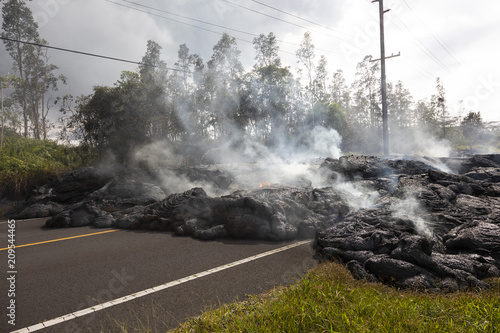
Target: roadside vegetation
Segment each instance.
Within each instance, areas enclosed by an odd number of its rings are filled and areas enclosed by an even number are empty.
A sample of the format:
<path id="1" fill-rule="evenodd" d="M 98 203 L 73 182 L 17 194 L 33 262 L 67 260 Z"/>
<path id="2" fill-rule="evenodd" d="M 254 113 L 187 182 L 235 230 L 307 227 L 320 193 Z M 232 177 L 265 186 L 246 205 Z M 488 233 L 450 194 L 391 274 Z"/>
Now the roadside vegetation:
<path id="1" fill-rule="evenodd" d="M 58 144 L 54 141 L 25 138 L 11 131 L 6 131 L 2 148 L 0 148 L 0 198 L 7 198 L 13 200 L 24 198 L 31 190 L 36 185 L 43 185 L 58 175 L 83 165 L 83 159 L 78 148 Z"/>
<path id="2" fill-rule="evenodd" d="M 500 279 L 489 280 L 493 288 L 483 291 L 467 291 L 447 294 L 428 292 L 401 291 L 381 284 L 355 280 L 344 266 L 336 263 L 324 263 L 312 269 L 303 279 L 289 287 L 279 287 L 265 294 L 250 297 L 245 301 L 228 304 L 216 309 L 209 309 L 200 316 L 189 320 L 170 333 L 195 332 L 498 332 L 500 325 Z"/>

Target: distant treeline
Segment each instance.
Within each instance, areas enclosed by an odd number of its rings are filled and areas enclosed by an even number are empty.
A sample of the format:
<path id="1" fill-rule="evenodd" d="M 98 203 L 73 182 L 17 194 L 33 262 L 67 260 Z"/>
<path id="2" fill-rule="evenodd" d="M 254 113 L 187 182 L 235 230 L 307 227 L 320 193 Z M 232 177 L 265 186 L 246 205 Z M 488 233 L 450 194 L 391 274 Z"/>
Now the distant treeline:
<path id="1" fill-rule="evenodd" d="M 66 96 L 50 101 L 46 98 L 48 92 L 57 90 L 57 84 L 66 82 L 65 76 L 53 74 L 59 67 L 48 63 L 47 50 L 42 47 L 3 40 L 12 59 L 15 76 L 2 77 L 2 86 L 12 86 L 14 92 L 6 99 L 1 128 L 8 127 L 27 137 L 38 139 L 48 138 L 49 130 L 55 126 L 49 122 L 48 112 L 55 104 L 61 113 L 58 125 L 60 129 L 59 139 L 78 144 L 94 155 L 112 151 L 119 160 L 126 160 L 132 150 L 145 144 L 161 140 L 185 152 L 191 147 L 200 154 L 224 143 L 229 143 L 237 148 L 240 143 L 251 139 L 270 147 L 299 144 L 318 126 L 334 129 L 342 136 L 342 151 L 377 154 L 382 151 L 382 125 L 379 63 L 370 61 L 369 55 L 358 63 L 354 81 L 348 84 L 341 70 L 328 74 L 326 56 L 317 56 L 310 33 L 306 32 L 296 54 L 299 65 L 296 69 L 283 65 L 279 56 L 276 36 L 272 33 L 254 38 L 255 64 L 250 70 L 245 70 L 240 60 L 241 53 L 234 38 L 225 32 L 214 47 L 212 57 L 206 63 L 198 54 L 192 54 L 185 44 L 180 45 L 173 68 L 169 68 L 161 59 L 161 46 L 153 41 L 147 41 L 147 50 L 137 71 L 124 71 L 113 87 L 95 85 L 92 95 L 85 96 Z M 391 153 L 412 153 L 421 139 L 449 140 L 456 146 L 471 147 L 479 142 L 483 144 L 494 142 L 496 132 L 486 127 L 478 112 L 463 110 L 464 118 L 450 117 L 443 83 L 437 77 L 435 94 L 425 100 L 415 101 L 402 82 L 388 83 L 387 91 Z M 38 27 L 24 1 L 5 1 L 2 10 L 3 18 L 2 37 L 23 36 L 23 40 L 48 45 L 38 34 Z"/>

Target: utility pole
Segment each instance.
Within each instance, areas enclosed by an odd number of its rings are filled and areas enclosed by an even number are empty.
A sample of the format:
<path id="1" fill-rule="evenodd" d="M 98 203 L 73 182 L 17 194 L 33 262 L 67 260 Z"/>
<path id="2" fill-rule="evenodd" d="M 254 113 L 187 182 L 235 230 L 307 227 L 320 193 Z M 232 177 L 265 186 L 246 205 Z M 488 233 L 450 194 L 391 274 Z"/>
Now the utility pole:
<path id="1" fill-rule="evenodd" d="M 0 86 L 1 112 L 1 117 L 2 123 L 0 139 L 0 149 L 4 148 L 3 147 L 4 126 L 4 112 L 3 87 L 3 83 L 4 82 L 0 81 Z"/>
<path id="2" fill-rule="evenodd" d="M 389 57 L 385 56 L 384 26 L 384 14 L 390 10 L 384 10 L 383 0 L 373 0 L 372 3 L 379 2 L 379 9 L 380 31 L 381 58 L 373 61 L 381 60 L 381 83 L 382 105 L 383 134 L 384 152 L 385 156 L 389 155 L 389 139 L 387 101 L 387 95 L 385 65 L 385 60 L 389 58 L 395 57 L 401 55 L 392 55 Z"/>

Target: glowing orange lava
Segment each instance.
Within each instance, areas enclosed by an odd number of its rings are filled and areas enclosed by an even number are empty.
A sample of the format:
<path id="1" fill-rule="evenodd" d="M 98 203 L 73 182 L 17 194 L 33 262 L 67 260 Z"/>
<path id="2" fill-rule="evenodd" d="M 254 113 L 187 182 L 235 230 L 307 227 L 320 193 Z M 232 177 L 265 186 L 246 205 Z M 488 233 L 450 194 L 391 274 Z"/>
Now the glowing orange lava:
<path id="1" fill-rule="evenodd" d="M 270 186 L 272 185 L 268 182 L 262 182 L 261 184 L 260 182 L 259 188 L 263 188 L 269 186 Z"/>

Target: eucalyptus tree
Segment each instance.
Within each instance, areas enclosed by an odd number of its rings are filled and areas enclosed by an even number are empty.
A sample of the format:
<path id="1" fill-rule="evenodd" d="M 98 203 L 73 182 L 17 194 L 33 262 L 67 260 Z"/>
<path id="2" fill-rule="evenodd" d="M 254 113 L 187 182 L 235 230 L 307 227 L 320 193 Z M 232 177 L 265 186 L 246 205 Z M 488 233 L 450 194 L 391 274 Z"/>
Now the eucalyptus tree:
<path id="1" fill-rule="evenodd" d="M 243 66 L 240 60 L 241 51 L 237 47 L 236 39 L 224 32 L 219 41 L 213 48 L 213 54 L 207 64 L 208 68 L 206 80 L 207 89 L 211 89 L 210 100 L 210 119 L 209 124 L 213 131 L 214 138 L 229 136 L 231 131 L 232 126 L 237 117 L 239 101 L 239 95 L 241 87 L 241 81 L 244 70 Z"/>
<path id="2" fill-rule="evenodd" d="M 372 58 L 371 56 L 366 56 L 356 67 L 357 71 L 355 75 L 355 80 L 352 86 L 353 90 L 354 103 L 352 115 L 356 124 L 362 127 L 369 127 L 375 129 L 381 126 L 380 90 L 379 66 L 379 62 L 371 62 Z"/>
<path id="3" fill-rule="evenodd" d="M 56 99 L 46 98 L 48 91 L 58 91 L 58 82 L 66 83 L 66 77 L 62 74 L 57 76 L 53 73 L 60 68 L 53 64 L 49 63 L 48 49 L 38 46 L 34 50 L 35 52 L 29 57 L 27 62 L 32 69 L 29 82 L 30 110 L 30 115 L 34 137 L 38 139 L 47 139 L 51 125 L 48 118 L 48 114 Z M 43 45 L 49 44 L 44 39 L 38 40 L 38 44 Z"/>
<path id="4" fill-rule="evenodd" d="M 299 48 L 296 52 L 297 62 L 305 67 L 307 76 L 306 81 L 307 83 L 305 87 L 307 92 L 306 97 L 311 109 L 315 102 L 314 93 L 313 79 L 313 75 L 315 68 L 315 49 L 310 32 L 305 32 L 304 36 Z M 299 76 L 301 76 L 302 71 L 299 67 Z"/>
<path id="5" fill-rule="evenodd" d="M 422 99 L 417 102 L 415 109 L 415 115 L 417 122 L 418 127 L 434 135 L 439 125 L 439 116 L 436 109 L 432 105 L 428 100 Z"/>
<path id="6" fill-rule="evenodd" d="M 449 119 L 449 114 L 448 109 L 446 103 L 446 96 L 445 89 L 442 82 L 439 76 L 436 80 L 436 94 L 433 94 L 431 98 L 431 105 L 436 111 L 439 116 L 439 121 L 442 132 L 442 138 L 446 138 L 446 128 L 454 121 Z"/>
<path id="7" fill-rule="evenodd" d="M 10 88 L 17 79 L 17 77 L 13 75 L 8 75 L 4 76 L 0 76 L 0 101 L 1 113 L 0 115 L 1 119 L 0 142 L 0 150 L 3 146 L 4 132 L 6 126 L 7 118 L 7 108 L 13 105 L 12 100 L 13 99 L 9 99 L 4 96 L 4 89 Z"/>
<path id="8" fill-rule="evenodd" d="M 29 89 L 27 76 L 30 70 L 26 68 L 26 60 L 33 51 L 33 46 L 19 42 L 17 41 L 36 42 L 39 37 L 38 26 L 34 19 L 31 11 L 27 6 L 24 1 L 14 0 L 10 0 L 5 2 L 2 8 L 2 29 L 1 36 L 10 40 L 3 40 L 7 51 L 14 61 L 13 66 L 17 74 L 20 79 L 15 87 L 15 98 L 22 108 L 24 125 L 24 137 L 28 136 L 29 109 L 28 96 Z"/>
<path id="9" fill-rule="evenodd" d="M 329 100 L 330 96 L 328 90 L 327 80 L 328 74 L 328 70 L 327 68 L 328 62 L 325 56 L 321 55 L 317 65 L 315 69 L 315 73 L 313 83 L 313 87 L 312 91 L 314 95 L 314 103 L 318 102 L 325 103 Z"/>
<path id="10" fill-rule="evenodd" d="M 289 133 L 292 126 L 293 104 L 292 91 L 294 88 L 294 78 L 288 67 L 282 67 L 280 58 L 278 54 L 279 50 L 277 43 L 276 37 L 272 32 L 267 35 L 262 34 L 253 41 L 256 54 L 255 58 L 256 62 L 250 75 L 251 79 L 249 87 L 254 100 L 253 107 L 250 114 L 250 122 L 258 134 L 260 139 L 269 143 L 277 143 L 281 138 Z"/>
<path id="11" fill-rule="evenodd" d="M 179 120 L 181 121 L 187 138 L 199 137 L 200 121 L 200 116 L 203 111 L 199 109 L 201 105 L 197 103 L 197 93 L 198 85 L 205 66 L 201 57 L 196 54 L 190 54 L 189 49 L 185 44 L 180 44 L 178 52 L 178 60 L 174 63 L 176 70 L 171 76 L 168 85 L 170 94 L 172 95 L 173 107 Z"/>
<path id="12" fill-rule="evenodd" d="M 350 113 L 351 95 L 351 91 L 344 76 L 343 71 L 339 69 L 334 73 L 333 73 L 329 87 L 330 95 L 331 100 L 336 103 L 345 111 L 347 115 Z"/>
<path id="13" fill-rule="evenodd" d="M 412 108 L 413 102 L 413 98 L 409 90 L 404 87 L 402 81 L 398 81 L 395 86 L 389 82 L 387 88 L 388 93 L 387 94 L 389 117 L 389 122 L 391 131 L 396 130 L 403 130 L 411 128 L 415 125 L 415 116 Z"/>
<path id="14" fill-rule="evenodd" d="M 14 86 L 13 97 L 21 107 L 23 113 L 24 131 L 23 135 L 27 138 L 31 126 L 33 137 L 38 139 L 47 137 L 48 127 L 47 113 L 50 108 L 45 106 L 45 95 L 50 90 L 57 90 L 58 81 L 66 82 L 66 78 L 62 75 L 56 76 L 53 72 L 59 68 L 49 62 L 47 51 L 43 46 L 48 45 L 47 41 L 40 38 L 38 31 L 38 25 L 34 20 L 32 13 L 24 1 L 16 0 L 10 0 L 5 2 L 2 8 L 2 31 L 1 35 L 4 39 L 4 43 L 7 51 L 13 60 L 13 68 L 19 79 Z"/>
<path id="15" fill-rule="evenodd" d="M 304 33 L 304 36 L 299 48 L 296 52 L 296 55 L 298 59 L 298 62 L 302 64 L 306 68 L 307 72 L 307 80 L 309 89 L 312 87 L 313 81 L 314 62 L 315 56 L 315 47 L 312 40 L 311 34 L 309 31 Z"/>
<path id="16" fill-rule="evenodd" d="M 130 95 L 122 96 L 128 99 L 128 103 L 134 104 L 144 121 L 149 125 L 145 128 L 148 137 L 155 138 L 161 138 L 170 135 L 174 135 L 179 131 L 175 117 L 175 113 L 168 106 L 168 102 L 166 94 L 167 80 L 167 65 L 161 58 L 161 52 L 162 48 L 156 41 L 147 40 L 146 51 L 139 66 L 138 79 L 129 75 L 121 76 L 129 88 L 123 91 Z"/>
<path id="17" fill-rule="evenodd" d="M 278 57 L 279 48 L 276 37 L 272 31 L 267 35 L 261 34 L 253 39 L 253 43 L 256 53 L 255 60 L 257 61 L 253 68 L 259 68 L 271 66 L 281 67 L 281 60 L 279 56 Z"/>

